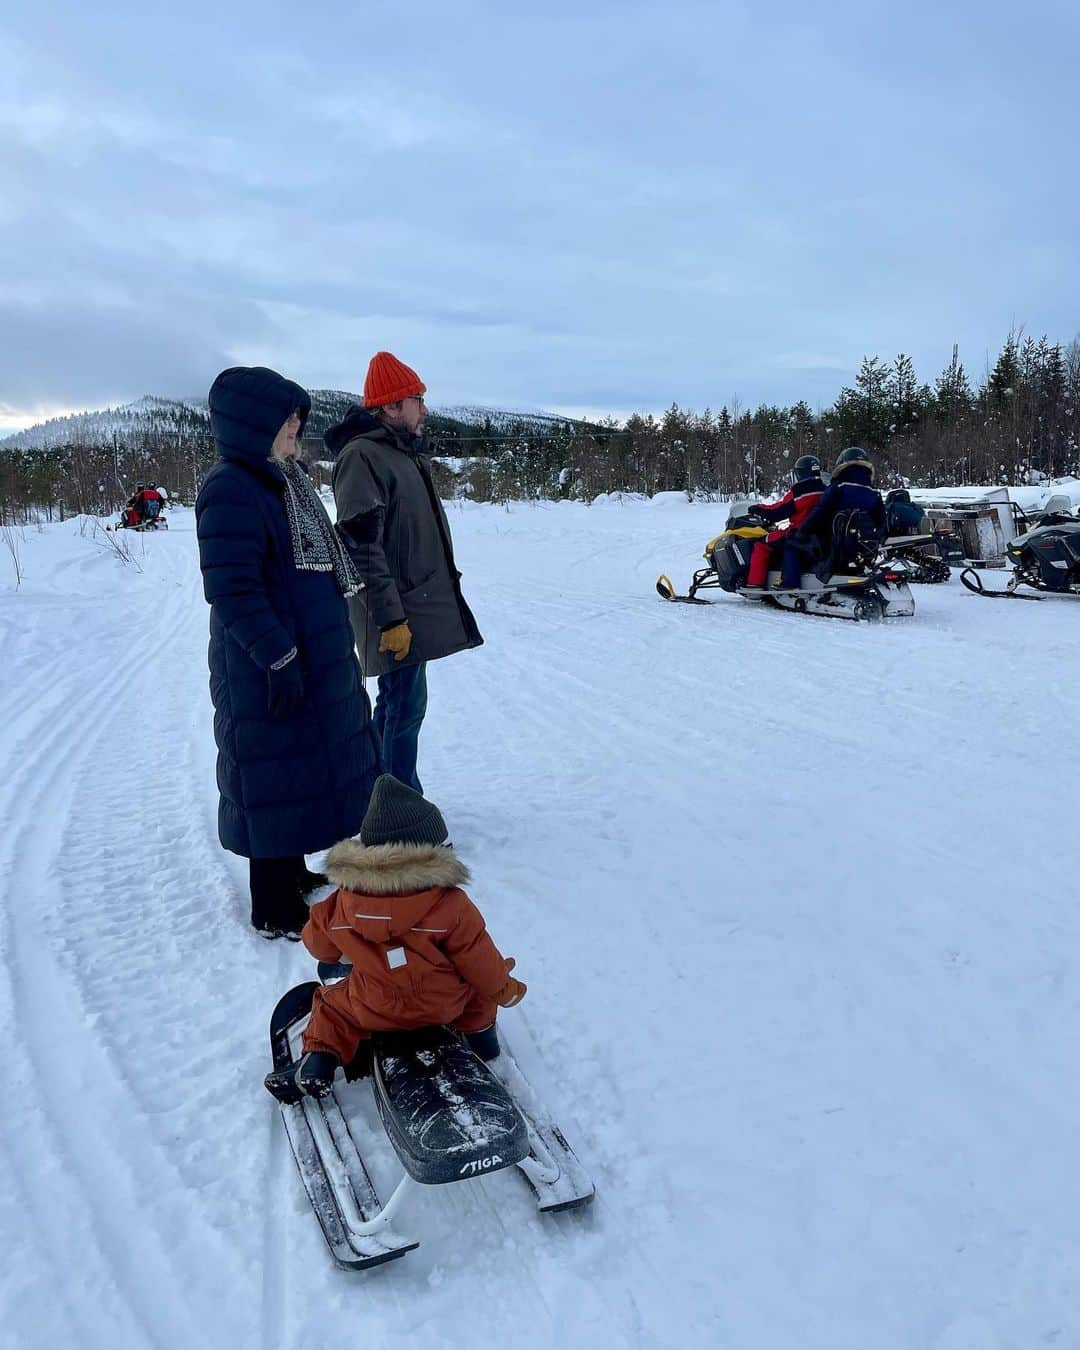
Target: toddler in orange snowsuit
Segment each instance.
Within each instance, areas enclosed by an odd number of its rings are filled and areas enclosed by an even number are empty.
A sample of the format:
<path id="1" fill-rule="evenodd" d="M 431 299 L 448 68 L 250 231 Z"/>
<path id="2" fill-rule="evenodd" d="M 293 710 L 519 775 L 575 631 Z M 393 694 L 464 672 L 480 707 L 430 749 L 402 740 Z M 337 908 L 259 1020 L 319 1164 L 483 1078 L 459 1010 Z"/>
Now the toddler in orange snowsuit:
<path id="1" fill-rule="evenodd" d="M 297 1068 L 296 1087 L 315 1096 L 329 1089 L 335 1068 L 352 1060 L 363 1041 L 374 1031 L 415 1029 L 438 1024 L 452 1025 L 464 1033 L 484 1059 L 499 1054 L 494 1024 L 498 1006 L 514 1007 L 526 993 L 526 986 L 510 974 L 515 962 L 502 956 L 487 932 L 482 915 L 461 887 L 469 880 L 468 871 L 445 842 L 447 831 L 438 808 L 388 774 L 378 778 L 359 838 L 335 844 L 323 867 L 338 890 L 312 907 L 301 938 L 312 955 L 322 962 L 349 961 L 353 970 L 343 981 L 316 991 L 311 1018 L 303 1036 L 304 1057 Z"/>

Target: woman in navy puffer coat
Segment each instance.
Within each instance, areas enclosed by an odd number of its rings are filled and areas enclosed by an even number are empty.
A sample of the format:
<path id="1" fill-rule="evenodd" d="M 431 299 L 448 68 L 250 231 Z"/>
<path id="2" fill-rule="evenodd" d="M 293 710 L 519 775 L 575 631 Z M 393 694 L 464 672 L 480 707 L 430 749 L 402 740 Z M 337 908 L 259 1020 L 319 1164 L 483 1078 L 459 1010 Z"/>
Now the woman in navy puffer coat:
<path id="1" fill-rule="evenodd" d="M 221 372 L 209 392 L 211 423 L 220 458 L 205 480 L 195 508 L 205 596 L 211 606 L 209 660 L 218 754 L 219 835 L 223 848 L 249 858 L 253 925 L 266 937 L 297 937 L 308 915 L 303 896 L 325 879 L 307 870 L 304 857 L 358 832 L 378 770 L 369 703 L 363 687 L 346 600 L 357 580 L 302 466 L 295 462 L 297 440 L 311 406 L 305 390 L 270 369 L 238 367 Z"/>

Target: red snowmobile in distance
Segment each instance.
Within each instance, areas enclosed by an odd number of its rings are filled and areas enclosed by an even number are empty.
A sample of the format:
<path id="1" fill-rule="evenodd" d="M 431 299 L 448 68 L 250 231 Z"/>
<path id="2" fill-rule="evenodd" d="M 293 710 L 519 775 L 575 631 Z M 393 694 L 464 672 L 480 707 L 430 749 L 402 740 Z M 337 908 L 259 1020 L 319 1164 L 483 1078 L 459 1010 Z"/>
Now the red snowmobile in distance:
<path id="1" fill-rule="evenodd" d="M 142 531 L 168 528 L 168 522 L 164 514 L 165 498 L 163 491 L 154 484 L 139 484 L 121 511 L 121 520 L 112 528 L 119 529 L 129 528 Z"/>

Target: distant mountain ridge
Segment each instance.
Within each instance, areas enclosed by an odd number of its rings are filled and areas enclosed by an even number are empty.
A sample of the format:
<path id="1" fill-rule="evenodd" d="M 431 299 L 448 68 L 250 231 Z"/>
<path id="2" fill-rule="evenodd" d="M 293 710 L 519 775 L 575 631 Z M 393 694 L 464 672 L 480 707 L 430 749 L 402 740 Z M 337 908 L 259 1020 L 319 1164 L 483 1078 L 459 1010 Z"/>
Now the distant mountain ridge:
<path id="1" fill-rule="evenodd" d="M 52 418 L 0 440 L 0 449 L 46 449 L 69 445 L 115 443 L 128 448 L 191 434 L 209 436 L 209 416 L 206 399 L 176 399 L 148 394 L 126 405 Z M 518 425 L 541 430 L 575 421 L 535 409 L 518 410 L 457 405 L 430 408 L 432 418 L 504 432 Z M 362 401 L 360 394 L 335 390 L 311 390 L 312 409 L 305 432 L 306 436 L 320 436 L 354 404 Z"/>

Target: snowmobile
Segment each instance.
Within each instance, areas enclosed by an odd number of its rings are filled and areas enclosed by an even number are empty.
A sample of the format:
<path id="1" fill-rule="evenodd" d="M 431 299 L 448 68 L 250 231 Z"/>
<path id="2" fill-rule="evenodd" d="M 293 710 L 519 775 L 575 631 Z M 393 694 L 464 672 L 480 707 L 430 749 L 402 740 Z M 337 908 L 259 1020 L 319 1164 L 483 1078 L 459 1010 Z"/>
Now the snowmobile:
<path id="1" fill-rule="evenodd" d="M 344 1269 L 359 1270 L 400 1258 L 420 1244 L 394 1228 L 412 1184 L 447 1185 L 514 1168 L 530 1186 L 540 1211 L 549 1213 L 586 1206 L 594 1197 L 594 1187 L 562 1133 L 535 1096 L 504 1041 L 497 1059 L 485 1064 L 456 1031 L 442 1025 L 413 1032 L 376 1033 L 371 1039 L 362 1075 L 368 1076 L 382 1130 L 405 1170 L 388 1202 L 381 1203 L 365 1159 L 382 1141 L 363 1109 L 365 1093 L 352 1065 L 340 1070 L 329 1095 L 318 1098 L 288 1092 L 292 1070 L 301 1055 L 301 1038 L 318 984 L 310 981 L 286 992 L 275 1008 L 269 1028 L 274 1069 L 265 1082 L 277 1099 L 300 1176 L 335 1262 Z M 319 973 L 324 984 L 348 976 L 348 964 L 320 964 Z"/>
<path id="2" fill-rule="evenodd" d="M 919 584 L 936 584 L 946 582 L 950 579 L 951 571 L 947 562 L 943 559 L 933 534 L 895 536 L 887 538 L 882 545 L 878 561 L 881 565 L 903 577 L 906 582 Z"/>
<path id="3" fill-rule="evenodd" d="M 160 500 L 151 500 L 136 504 L 130 503 L 121 510 L 120 519 L 116 524 L 106 526 L 107 531 L 130 529 L 140 532 L 161 529 L 168 529 L 168 522 L 164 513 L 163 504 Z"/>
<path id="4" fill-rule="evenodd" d="M 1023 585 L 1046 593 L 1080 595 L 1080 517 L 1064 513 L 1044 515 L 1036 526 L 1007 545 L 1007 557 L 1013 568 L 1013 575 L 1004 590 L 987 590 L 978 572 L 969 567 L 961 573 L 961 582 L 973 593 L 989 598 L 1011 598 L 1038 600 L 1042 596 L 1019 593 L 1018 588 Z"/>
<path id="5" fill-rule="evenodd" d="M 115 530 L 131 529 L 141 533 L 149 530 L 168 529 L 168 522 L 164 515 L 159 515 L 155 517 L 132 522 L 126 519 L 129 513 L 124 512 L 120 521 L 116 524 L 107 528 Z"/>
<path id="6" fill-rule="evenodd" d="M 879 536 L 861 511 L 840 512 L 834 521 L 832 543 L 828 557 L 802 575 L 798 590 L 778 590 L 781 578 L 779 569 L 771 570 L 765 588 L 750 588 L 745 584 L 754 543 L 767 537 L 769 530 L 750 514 L 732 514 L 723 533 L 708 542 L 703 553 L 708 565 L 695 571 L 688 595 L 679 596 L 665 574 L 656 581 L 657 592 L 665 600 L 708 605 L 697 593 L 704 589 L 715 588 L 796 612 L 859 620 L 914 616 L 914 600 L 903 576 L 888 565 L 878 566 Z"/>

